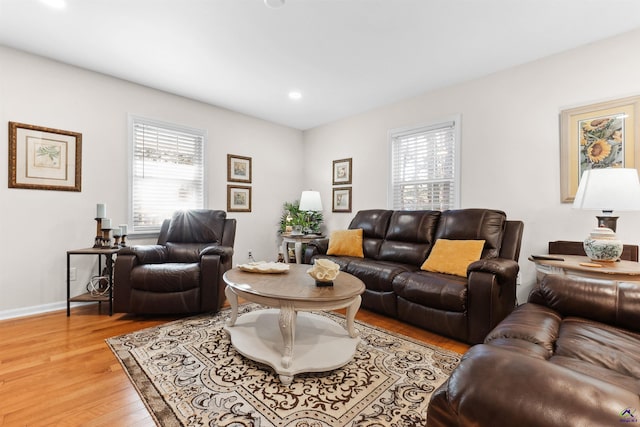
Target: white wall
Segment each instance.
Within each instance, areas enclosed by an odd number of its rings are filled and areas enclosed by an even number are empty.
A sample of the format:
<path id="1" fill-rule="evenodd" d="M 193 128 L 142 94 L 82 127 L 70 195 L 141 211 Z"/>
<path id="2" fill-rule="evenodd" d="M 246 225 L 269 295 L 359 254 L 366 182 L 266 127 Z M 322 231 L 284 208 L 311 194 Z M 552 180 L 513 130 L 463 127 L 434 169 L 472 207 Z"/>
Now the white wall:
<path id="1" fill-rule="evenodd" d="M 0 46 L 0 122 L 6 129 L 0 133 L 0 146 L 8 147 L 8 122 L 12 121 L 83 133 L 82 192 L 70 192 L 0 188 L 0 318 L 63 306 L 66 299 L 66 250 L 93 246 L 96 202 L 107 203 L 107 214 L 115 224 L 126 222 L 128 185 L 127 164 L 127 113 L 207 130 L 206 164 L 208 176 L 208 208 L 226 210 L 226 165 L 228 153 L 253 157 L 252 213 L 229 213 L 238 221 L 234 262 L 245 262 L 248 249 L 253 249 L 255 258 L 276 260 L 277 252 L 277 230 L 283 202 L 298 199 L 303 186 L 303 168 L 299 160 L 303 157 L 302 132 L 233 112 L 6 48 Z M 71 258 L 78 271 L 78 280 L 72 283 L 74 293 L 79 293 L 92 274 L 93 257 L 75 256 Z M 0 150 L 0 176 L 8 177 L 7 148 Z"/>
<path id="2" fill-rule="evenodd" d="M 525 301 L 531 287 L 535 282 L 535 271 L 532 263 L 526 260 L 530 254 L 546 253 L 547 242 L 553 240 L 583 240 L 595 224 L 595 212 L 576 211 L 568 204 L 560 203 L 559 116 L 561 110 L 580 105 L 640 94 L 640 56 L 636 54 L 640 48 L 640 30 L 494 74 L 483 78 L 433 92 L 307 131 L 304 136 L 308 186 L 323 192 L 323 205 L 331 207 L 331 180 L 330 167 L 332 160 L 353 157 L 353 213 L 362 209 L 387 207 L 388 155 L 388 131 L 395 128 L 426 123 L 460 112 L 462 118 L 461 207 L 484 207 L 504 210 L 509 218 L 524 220 L 525 227 L 520 263 L 522 284 L 518 291 L 518 301 Z M 625 243 L 636 244 L 640 243 L 640 213 L 621 212 L 618 224 L 618 234 Z M 328 229 L 345 228 L 354 214 L 330 214 L 330 208 L 325 214 Z"/>

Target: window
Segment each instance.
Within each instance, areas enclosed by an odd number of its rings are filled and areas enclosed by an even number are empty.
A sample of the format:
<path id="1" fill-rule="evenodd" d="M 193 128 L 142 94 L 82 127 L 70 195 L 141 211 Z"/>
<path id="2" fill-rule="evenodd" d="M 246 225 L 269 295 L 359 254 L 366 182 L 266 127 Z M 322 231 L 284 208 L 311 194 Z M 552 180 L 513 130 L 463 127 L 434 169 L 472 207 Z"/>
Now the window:
<path id="1" fill-rule="evenodd" d="M 459 127 L 460 117 L 456 117 L 442 122 L 419 127 L 393 130 L 390 133 L 391 157 L 391 179 L 389 199 L 390 208 L 396 210 L 445 210 L 459 207 Z"/>
<path id="2" fill-rule="evenodd" d="M 169 218 L 177 210 L 184 209 L 203 208 L 205 204 L 204 171 L 204 148 L 207 131 L 188 128 L 130 115 L 131 166 L 130 205 L 130 221 L 134 232 L 141 233 L 158 231 L 164 219 Z"/>

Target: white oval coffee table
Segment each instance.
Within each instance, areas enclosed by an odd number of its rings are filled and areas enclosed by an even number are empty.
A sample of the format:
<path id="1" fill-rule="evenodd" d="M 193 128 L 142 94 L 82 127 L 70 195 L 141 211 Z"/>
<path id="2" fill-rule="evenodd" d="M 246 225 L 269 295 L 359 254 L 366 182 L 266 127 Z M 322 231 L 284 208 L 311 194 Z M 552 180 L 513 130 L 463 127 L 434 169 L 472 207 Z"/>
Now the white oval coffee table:
<path id="1" fill-rule="evenodd" d="M 316 286 L 315 281 L 305 272 L 311 267 L 307 265 L 290 264 L 289 272 L 276 274 L 245 272 L 235 268 L 227 271 L 224 275 L 226 285 L 225 294 L 231 305 L 231 315 L 224 329 L 229 333 L 232 345 L 241 354 L 250 359 L 271 366 L 279 376 L 281 382 L 286 385 L 291 383 L 295 374 L 303 372 L 320 372 L 332 370 L 344 365 L 352 359 L 360 340 L 353 321 L 361 303 L 361 295 L 365 289 L 364 284 L 356 277 L 341 271 L 331 286 Z M 346 330 L 329 318 L 308 312 L 315 311 L 332 310 L 346 308 Z M 238 297 L 272 308 L 257 310 L 238 316 Z"/>

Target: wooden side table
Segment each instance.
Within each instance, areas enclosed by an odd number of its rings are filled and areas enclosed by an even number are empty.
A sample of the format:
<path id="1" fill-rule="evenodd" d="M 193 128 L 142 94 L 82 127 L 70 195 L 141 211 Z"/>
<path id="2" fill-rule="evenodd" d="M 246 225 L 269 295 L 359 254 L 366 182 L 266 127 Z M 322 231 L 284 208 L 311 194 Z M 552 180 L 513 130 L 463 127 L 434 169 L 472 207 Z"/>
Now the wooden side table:
<path id="1" fill-rule="evenodd" d="M 70 316 L 70 302 L 97 302 L 100 304 L 103 302 L 109 302 L 109 315 L 113 315 L 113 257 L 119 250 L 119 248 L 86 248 L 82 249 L 71 250 L 67 251 L 67 316 Z M 105 264 L 108 274 L 108 295 L 93 295 L 89 292 L 77 296 L 71 297 L 70 286 L 70 277 L 71 255 L 98 255 L 98 274 L 102 275 L 102 256 L 105 256 Z"/>
<path id="2" fill-rule="evenodd" d="M 640 263 L 636 262 L 623 260 L 616 262 L 597 262 L 591 261 L 587 256 L 567 255 L 549 255 L 549 257 L 561 258 L 557 260 L 549 259 L 536 259 L 533 255 L 528 259 L 536 264 L 537 277 L 539 281 L 545 274 L 561 274 L 604 279 L 620 281 L 625 281 L 640 282 Z"/>
<path id="3" fill-rule="evenodd" d="M 289 243 L 294 243 L 294 251 L 296 263 L 299 264 L 302 262 L 302 244 L 307 243 L 313 240 L 324 237 L 323 236 L 314 234 L 315 235 L 305 235 L 303 234 L 299 235 L 285 234 L 281 234 L 283 240 L 282 245 L 283 255 L 288 263 L 289 262 L 288 251 L 288 247 Z"/>

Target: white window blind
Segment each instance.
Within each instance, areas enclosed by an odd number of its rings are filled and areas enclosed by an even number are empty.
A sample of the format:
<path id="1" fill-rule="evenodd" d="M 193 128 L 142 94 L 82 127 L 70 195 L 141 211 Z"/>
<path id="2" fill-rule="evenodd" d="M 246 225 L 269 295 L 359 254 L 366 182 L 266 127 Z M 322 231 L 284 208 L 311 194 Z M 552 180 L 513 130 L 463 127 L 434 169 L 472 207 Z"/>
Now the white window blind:
<path id="1" fill-rule="evenodd" d="M 390 196 L 391 208 L 397 210 L 443 210 L 457 208 L 459 204 L 459 146 L 457 130 L 458 119 L 432 125 L 409 129 L 390 131 L 391 149 L 391 175 Z"/>
<path id="2" fill-rule="evenodd" d="M 142 232 L 157 231 L 165 218 L 170 218 L 175 210 L 200 208 L 204 208 L 204 148 L 206 131 L 187 128 L 133 116 L 130 121 L 132 145 L 131 198 L 130 209 L 133 232 Z"/>

